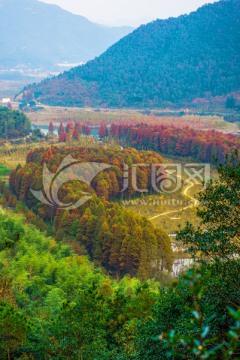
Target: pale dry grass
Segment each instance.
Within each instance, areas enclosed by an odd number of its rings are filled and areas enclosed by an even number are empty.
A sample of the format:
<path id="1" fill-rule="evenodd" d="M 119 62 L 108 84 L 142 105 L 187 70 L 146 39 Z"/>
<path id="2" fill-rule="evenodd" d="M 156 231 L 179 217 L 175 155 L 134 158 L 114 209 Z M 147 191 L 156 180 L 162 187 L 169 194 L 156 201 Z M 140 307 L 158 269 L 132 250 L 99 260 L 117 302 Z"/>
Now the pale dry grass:
<path id="1" fill-rule="evenodd" d="M 217 131 L 222 131 L 227 133 L 238 131 L 238 125 L 229 123 L 224 121 L 223 117 L 213 116 L 187 115 L 180 117 L 173 113 L 171 116 L 154 116 L 155 112 L 153 111 L 148 115 L 143 114 L 136 110 L 115 110 L 111 109 L 107 110 L 98 110 L 82 108 L 56 107 L 44 106 L 44 109 L 36 112 L 32 111 L 29 111 L 25 114 L 29 117 L 33 124 L 40 125 L 48 125 L 51 120 L 57 127 L 61 121 L 65 123 L 70 119 L 74 121 L 78 120 L 91 125 L 98 125 L 101 123 L 120 123 L 133 124 L 142 122 L 149 124 L 165 124 L 171 126 L 188 126 L 195 129 L 207 130 L 214 129 Z"/>

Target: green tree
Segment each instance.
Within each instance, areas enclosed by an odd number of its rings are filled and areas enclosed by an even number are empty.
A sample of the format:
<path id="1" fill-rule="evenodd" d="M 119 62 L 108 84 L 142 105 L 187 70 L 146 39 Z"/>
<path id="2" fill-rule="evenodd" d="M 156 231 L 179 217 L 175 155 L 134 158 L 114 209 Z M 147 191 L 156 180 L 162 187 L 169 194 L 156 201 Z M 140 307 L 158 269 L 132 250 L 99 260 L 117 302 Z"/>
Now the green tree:
<path id="1" fill-rule="evenodd" d="M 22 345 L 27 335 L 27 331 L 29 326 L 29 322 L 24 314 L 15 306 L 15 307 L 2 301 L 0 303 L 0 349 L 1 359 L 9 359 L 14 358 L 14 354 L 17 349 Z"/>
<path id="2" fill-rule="evenodd" d="M 219 180 L 211 181 L 206 190 L 200 194 L 199 198 L 201 205 L 197 212 L 201 220 L 200 226 L 195 230 L 190 223 L 178 233 L 177 239 L 189 246 L 189 252 L 198 258 L 206 257 L 213 260 L 228 260 L 240 255 L 240 165 L 239 153 L 234 152 L 231 156 L 227 156 L 224 163 L 218 165 Z"/>

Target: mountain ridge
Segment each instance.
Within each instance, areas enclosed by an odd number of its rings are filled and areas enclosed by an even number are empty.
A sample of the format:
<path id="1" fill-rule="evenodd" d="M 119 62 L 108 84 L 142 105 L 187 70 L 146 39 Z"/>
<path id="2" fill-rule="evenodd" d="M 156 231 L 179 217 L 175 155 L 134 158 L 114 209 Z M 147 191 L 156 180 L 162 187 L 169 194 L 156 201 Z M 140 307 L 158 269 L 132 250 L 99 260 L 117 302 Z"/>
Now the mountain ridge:
<path id="1" fill-rule="evenodd" d="M 65 72 L 59 76 L 30 87 L 35 96 L 44 102 L 55 105 L 106 107 L 138 107 L 187 106 L 198 98 L 209 99 L 213 97 L 224 96 L 239 89 L 240 79 L 240 5 L 239 0 L 223 0 L 215 3 L 206 5 L 191 14 L 165 20 L 157 20 L 138 28 L 113 45 L 99 57 L 88 62 L 85 66 L 73 68 L 69 72 Z"/>
<path id="2" fill-rule="evenodd" d="M 54 66 L 58 63 L 66 61 L 70 63 L 76 63 L 85 62 L 100 54 L 104 51 L 112 44 L 133 30 L 129 27 L 118 27 L 114 28 L 104 27 L 103 25 L 94 23 L 82 16 L 70 13 L 56 5 L 48 4 L 35 0 L 2 0 L 0 3 L 0 30 L 1 34 L 6 34 L 0 38 L 1 56 L 0 67 L 4 68 L 13 66 L 16 67 L 20 64 L 31 65 L 34 67 L 43 66 Z"/>

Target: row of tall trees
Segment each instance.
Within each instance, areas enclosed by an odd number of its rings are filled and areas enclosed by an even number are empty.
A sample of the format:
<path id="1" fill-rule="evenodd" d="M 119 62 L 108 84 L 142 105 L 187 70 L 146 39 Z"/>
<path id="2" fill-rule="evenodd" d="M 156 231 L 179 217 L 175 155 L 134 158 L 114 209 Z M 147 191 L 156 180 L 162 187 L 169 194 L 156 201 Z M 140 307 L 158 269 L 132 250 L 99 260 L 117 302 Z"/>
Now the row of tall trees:
<path id="1" fill-rule="evenodd" d="M 90 257 L 98 265 L 103 266 L 108 270 L 111 275 L 117 275 L 121 277 L 127 274 L 134 276 L 142 280 L 146 280 L 153 277 L 157 278 L 160 274 L 161 270 L 166 270 L 171 271 L 173 258 L 170 239 L 164 231 L 160 228 L 155 228 L 150 221 L 140 216 L 136 216 L 133 212 L 129 212 L 117 204 L 103 202 L 98 198 L 94 197 L 84 209 L 72 212 L 57 210 L 54 220 L 54 232 L 57 239 L 61 239 L 67 236 L 78 241 Z"/>
<path id="2" fill-rule="evenodd" d="M 161 153 L 175 156 L 188 157 L 205 162 L 213 162 L 213 156 L 217 157 L 219 161 L 224 161 L 224 156 L 235 149 L 240 150 L 240 137 L 232 134 L 227 134 L 213 130 L 205 131 L 195 130 L 189 127 L 182 128 L 178 127 L 163 125 L 153 125 L 141 124 L 130 126 L 125 124 L 121 125 L 112 124 L 110 130 L 110 135 L 121 140 L 126 144 L 141 149 L 155 150 Z"/>
<path id="3" fill-rule="evenodd" d="M 69 119 L 66 125 L 64 126 L 62 121 L 60 124 L 57 131 L 58 131 L 59 141 L 60 142 L 65 142 L 69 139 L 73 139 L 78 140 L 80 135 L 85 135 L 89 136 L 91 133 L 91 129 L 89 125 L 83 124 L 79 121 L 77 120 L 74 122 L 73 120 Z M 50 121 L 48 126 L 48 130 L 50 135 L 54 135 L 55 127 L 52 121 Z"/>

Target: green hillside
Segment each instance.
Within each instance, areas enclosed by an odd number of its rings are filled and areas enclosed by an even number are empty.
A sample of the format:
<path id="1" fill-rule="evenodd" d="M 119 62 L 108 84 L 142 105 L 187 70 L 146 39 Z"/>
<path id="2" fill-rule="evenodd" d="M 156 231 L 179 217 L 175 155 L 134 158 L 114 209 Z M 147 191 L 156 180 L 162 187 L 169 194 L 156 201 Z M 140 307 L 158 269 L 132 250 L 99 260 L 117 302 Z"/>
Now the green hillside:
<path id="1" fill-rule="evenodd" d="M 223 0 L 216 3 L 204 6 L 197 11 L 190 14 L 166 20 L 157 20 L 139 28 L 110 48 L 101 56 L 81 67 L 77 67 L 59 76 L 30 87 L 36 98 L 45 103 L 53 105 L 119 107 L 136 107 L 187 106 L 199 98 L 209 99 L 219 96 L 226 96 L 239 90 L 240 78 L 240 0 Z"/>

